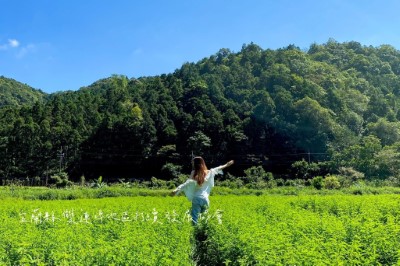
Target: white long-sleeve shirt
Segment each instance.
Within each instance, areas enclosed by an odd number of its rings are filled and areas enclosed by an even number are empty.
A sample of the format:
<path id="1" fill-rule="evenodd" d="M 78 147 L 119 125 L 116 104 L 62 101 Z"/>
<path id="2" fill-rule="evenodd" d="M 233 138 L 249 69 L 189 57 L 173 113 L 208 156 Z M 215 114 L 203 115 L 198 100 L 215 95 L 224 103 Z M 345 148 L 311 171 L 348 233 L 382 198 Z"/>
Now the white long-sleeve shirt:
<path id="1" fill-rule="evenodd" d="M 208 200 L 208 198 L 214 185 L 214 179 L 215 175 L 219 174 L 223 174 L 222 170 L 223 166 L 221 166 L 214 168 L 210 169 L 208 173 L 205 177 L 205 181 L 204 182 L 201 186 L 198 185 L 196 180 L 192 179 L 192 176 L 183 183 L 176 188 L 176 195 L 180 194 L 183 191 L 188 200 L 191 201 L 196 197 L 200 197 Z"/>

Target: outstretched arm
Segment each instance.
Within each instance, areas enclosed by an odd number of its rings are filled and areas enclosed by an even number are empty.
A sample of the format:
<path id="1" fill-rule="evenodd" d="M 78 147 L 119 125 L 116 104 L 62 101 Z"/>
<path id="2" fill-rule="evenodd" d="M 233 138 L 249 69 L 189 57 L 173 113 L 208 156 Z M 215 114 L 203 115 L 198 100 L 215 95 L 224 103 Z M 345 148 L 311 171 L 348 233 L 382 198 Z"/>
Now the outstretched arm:
<path id="1" fill-rule="evenodd" d="M 188 180 L 182 184 L 180 185 L 172 191 L 170 192 L 170 196 L 175 196 L 179 194 L 180 194 L 181 191 L 189 184 L 189 180 L 192 179 L 193 179 L 194 171 L 192 171 Z"/>
<path id="2" fill-rule="evenodd" d="M 220 170 L 222 170 L 234 164 L 234 161 L 232 160 L 226 163 L 226 164 L 219 167 L 217 168 Z"/>

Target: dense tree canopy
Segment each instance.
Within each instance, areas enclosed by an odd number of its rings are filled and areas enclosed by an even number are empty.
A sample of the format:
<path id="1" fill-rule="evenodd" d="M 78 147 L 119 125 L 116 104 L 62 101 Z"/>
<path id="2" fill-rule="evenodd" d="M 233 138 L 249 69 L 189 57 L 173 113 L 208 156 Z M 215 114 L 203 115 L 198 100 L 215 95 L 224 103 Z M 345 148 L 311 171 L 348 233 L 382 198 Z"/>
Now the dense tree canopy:
<path id="1" fill-rule="evenodd" d="M 6 106 L 19 106 L 19 105 L 32 103 L 38 101 L 42 101 L 42 99 L 46 97 L 46 94 L 39 90 L 36 90 L 29 86 L 16 81 L 12 79 L 0 76 L 0 108 Z"/>
<path id="2" fill-rule="evenodd" d="M 238 53 L 223 48 L 215 54 L 196 63 L 186 63 L 173 73 L 135 79 L 115 75 L 98 81 L 77 91 L 51 94 L 46 97 L 41 93 L 31 95 L 31 100 L 17 101 L 24 92 L 32 92 L 31 87 L 24 88 L 17 94 L 9 93 L 22 87 L 15 82 L 2 77 L 0 83 L 2 101 L 0 111 L 0 179 L 35 177 L 44 178 L 54 172 L 65 171 L 73 178 L 85 177 L 96 178 L 101 175 L 106 179 L 163 177 L 166 169 L 188 169 L 192 155 L 203 155 L 210 166 L 232 158 L 237 162 L 233 170 L 239 173 L 252 166 L 263 166 L 266 170 L 289 178 L 293 163 L 303 160 L 323 165 L 327 171 L 337 171 L 341 166 L 350 167 L 365 174 L 366 178 L 385 178 L 399 175 L 398 163 L 400 156 L 400 114 L 398 106 L 400 102 L 400 52 L 389 45 L 376 47 L 364 46 L 356 42 L 339 43 L 332 39 L 324 44 L 312 44 L 308 50 L 304 51 L 293 45 L 277 50 L 264 50 L 254 43 L 244 45 Z"/>

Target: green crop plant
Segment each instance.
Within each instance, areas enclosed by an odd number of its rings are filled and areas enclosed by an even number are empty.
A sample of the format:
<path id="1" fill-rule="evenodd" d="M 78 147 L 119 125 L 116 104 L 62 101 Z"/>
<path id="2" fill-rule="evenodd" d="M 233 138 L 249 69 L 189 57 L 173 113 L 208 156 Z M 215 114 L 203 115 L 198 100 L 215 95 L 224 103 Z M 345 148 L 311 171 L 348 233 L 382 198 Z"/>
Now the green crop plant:
<path id="1" fill-rule="evenodd" d="M 369 190 L 363 188 L 363 195 L 346 195 L 326 190 L 327 195 L 303 195 L 291 190 L 279 195 L 269 195 L 265 192 L 258 195 L 250 194 L 233 195 L 220 190 L 221 195 L 211 195 L 211 209 L 201 218 L 198 226 L 192 226 L 189 213 L 190 203 L 183 197 L 165 197 L 165 192 L 133 189 L 108 188 L 85 190 L 78 189 L 66 190 L 38 189 L 4 190 L 0 206 L 0 265 L 394 265 L 400 263 L 400 199 L 397 194 L 365 195 Z M 127 197 L 117 196 L 128 192 L 133 196 Z M 112 197 L 101 198 L 101 196 L 112 194 Z M 146 196 L 137 196 L 146 192 Z"/>
<path id="2" fill-rule="evenodd" d="M 148 198 L 142 197 L 122 198 L 92 199 L 65 201 L 56 200 L 48 201 L 3 200 L 0 209 L 1 229 L 0 242 L 0 265 L 192 265 L 190 239 L 193 228 L 188 218 L 187 205 L 181 203 L 184 198 L 164 198 L 158 197 Z"/>
<path id="3" fill-rule="evenodd" d="M 282 196 L 230 196 L 213 199 L 217 208 L 224 210 L 223 223 L 219 224 L 213 219 L 205 227 L 207 234 L 207 248 L 212 249 L 214 261 L 209 261 L 209 265 L 221 265 L 222 263 L 230 265 L 382 265 L 391 265 L 400 263 L 400 239 L 398 238 L 400 214 L 398 207 L 400 203 L 400 197 L 391 195 L 367 196 L 302 196 L 298 197 Z"/>

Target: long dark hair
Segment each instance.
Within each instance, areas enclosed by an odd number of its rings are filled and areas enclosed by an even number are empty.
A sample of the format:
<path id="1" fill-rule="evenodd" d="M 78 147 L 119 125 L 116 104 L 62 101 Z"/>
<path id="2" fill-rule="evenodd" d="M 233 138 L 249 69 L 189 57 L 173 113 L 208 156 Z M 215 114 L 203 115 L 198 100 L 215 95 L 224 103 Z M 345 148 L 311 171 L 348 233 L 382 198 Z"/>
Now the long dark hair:
<path id="1" fill-rule="evenodd" d="M 201 157 L 194 157 L 193 160 L 193 168 L 194 172 L 193 179 L 197 181 L 197 184 L 200 186 L 204 183 L 206 174 L 208 169 L 203 158 Z"/>

